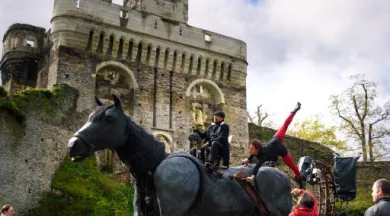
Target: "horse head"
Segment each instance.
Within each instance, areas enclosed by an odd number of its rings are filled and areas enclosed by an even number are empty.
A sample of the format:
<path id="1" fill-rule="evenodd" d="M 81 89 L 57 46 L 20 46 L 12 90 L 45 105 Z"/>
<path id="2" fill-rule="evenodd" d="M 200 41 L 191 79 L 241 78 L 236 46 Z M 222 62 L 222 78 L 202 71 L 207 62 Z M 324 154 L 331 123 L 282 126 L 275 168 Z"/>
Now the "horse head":
<path id="1" fill-rule="evenodd" d="M 98 106 L 89 116 L 85 125 L 76 132 L 69 141 L 68 145 L 69 155 L 72 159 L 72 161 L 81 161 L 96 151 L 106 149 L 116 149 L 124 145 L 128 137 L 128 132 L 127 127 L 128 123 L 120 101 L 115 95 L 112 95 L 114 100 L 114 105 L 104 105 L 96 96 L 96 101 Z"/>

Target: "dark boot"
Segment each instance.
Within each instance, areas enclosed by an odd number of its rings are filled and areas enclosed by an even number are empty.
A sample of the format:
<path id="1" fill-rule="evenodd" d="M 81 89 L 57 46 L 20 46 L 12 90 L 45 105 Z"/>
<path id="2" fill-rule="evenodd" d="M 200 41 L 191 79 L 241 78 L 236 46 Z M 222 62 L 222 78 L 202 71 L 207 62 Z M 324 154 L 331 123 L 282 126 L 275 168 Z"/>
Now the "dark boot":
<path id="1" fill-rule="evenodd" d="M 218 171 L 214 165 L 209 162 L 205 162 L 207 163 L 205 165 L 209 172 L 214 172 L 218 177 L 222 177 L 223 174 L 219 171 Z"/>

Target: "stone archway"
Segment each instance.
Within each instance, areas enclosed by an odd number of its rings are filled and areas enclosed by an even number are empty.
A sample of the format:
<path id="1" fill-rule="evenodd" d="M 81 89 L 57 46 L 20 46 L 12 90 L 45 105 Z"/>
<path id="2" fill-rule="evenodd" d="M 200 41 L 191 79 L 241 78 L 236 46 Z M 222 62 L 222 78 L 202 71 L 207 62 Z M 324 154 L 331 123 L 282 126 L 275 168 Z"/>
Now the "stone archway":
<path id="1" fill-rule="evenodd" d="M 120 98 L 125 112 L 129 115 L 133 115 L 134 97 L 134 90 L 138 88 L 138 85 L 133 72 L 126 66 L 118 62 L 111 61 L 101 63 L 96 67 L 95 82 L 95 93 L 102 101 L 113 102 L 111 94 L 114 94 Z"/>
<path id="2" fill-rule="evenodd" d="M 135 91 L 138 87 L 138 85 L 133 72 L 126 66 L 121 63 L 114 61 L 107 61 L 99 64 L 96 68 L 96 73 L 94 74 L 95 80 L 95 95 L 104 103 L 113 104 L 112 94 L 114 94 L 121 99 L 122 105 L 124 112 L 128 115 L 133 115 L 134 110 L 135 98 Z M 100 167 L 107 169 L 105 170 L 116 172 L 121 171 L 122 168 L 121 163 L 115 154 L 110 150 L 105 150 L 102 152 L 97 154 L 100 162 Z"/>
<path id="3" fill-rule="evenodd" d="M 161 142 L 163 142 L 165 145 L 165 152 L 170 153 L 171 153 L 171 140 L 166 136 L 162 134 L 159 134 L 154 137 Z"/>
<path id="4" fill-rule="evenodd" d="M 223 106 L 225 102 L 224 94 L 216 83 L 210 80 L 206 79 L 197 79 L 190 84 L 186 91 L 186 96 L 188 100 L 189 106 L 191 108 L 189 112 L 190 114 L 190 126 L 195 126 L 200 129 L 204 129 L 208 127 L 213 121 L 213 113 L 218 110 L 223 110 Z"/>

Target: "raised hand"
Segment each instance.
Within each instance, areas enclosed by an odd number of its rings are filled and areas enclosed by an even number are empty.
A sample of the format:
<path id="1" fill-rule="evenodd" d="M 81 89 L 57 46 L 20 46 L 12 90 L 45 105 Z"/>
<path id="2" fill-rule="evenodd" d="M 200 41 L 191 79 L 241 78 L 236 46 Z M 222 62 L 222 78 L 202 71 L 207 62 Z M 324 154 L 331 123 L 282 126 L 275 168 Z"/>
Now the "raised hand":
<path id="1" fill-rule="evenodd" d="M 246 178 L 246 181 L 249 182 L 254 181 L 252 180 L 256 177 L 253 175 L 251 176 Z"/>

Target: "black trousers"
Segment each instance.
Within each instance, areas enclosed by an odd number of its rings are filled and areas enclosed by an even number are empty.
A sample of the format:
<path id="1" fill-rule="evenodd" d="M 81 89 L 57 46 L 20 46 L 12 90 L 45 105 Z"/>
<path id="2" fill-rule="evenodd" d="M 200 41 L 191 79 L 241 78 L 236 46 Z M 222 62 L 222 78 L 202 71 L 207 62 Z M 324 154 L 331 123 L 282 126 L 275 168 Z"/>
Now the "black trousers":
<path id="1" fill-rule="evenodd" d="M 209 162 L 214 165 L 215 161 L 217 156 L 221 156 L 223 161 L 223 165 L 229 167 L 230 161 L 230 150 L 228 145 L 223 144 L 213 141 L 211 147 L 209 157 Z"/>

